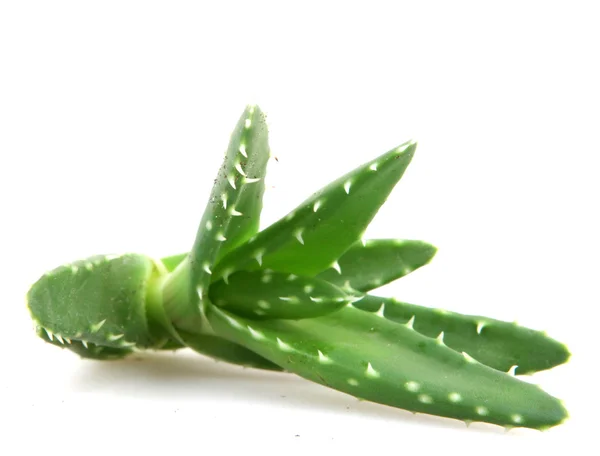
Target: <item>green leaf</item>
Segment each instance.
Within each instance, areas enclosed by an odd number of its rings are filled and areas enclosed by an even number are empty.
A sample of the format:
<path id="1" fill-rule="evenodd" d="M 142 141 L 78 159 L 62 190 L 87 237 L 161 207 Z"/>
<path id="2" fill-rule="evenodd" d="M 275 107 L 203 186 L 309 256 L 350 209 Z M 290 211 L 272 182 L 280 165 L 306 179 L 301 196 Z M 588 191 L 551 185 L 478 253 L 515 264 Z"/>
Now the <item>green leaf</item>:
<path id="1" fill-rule="evenodd" d="M 179 265 L 185 261 L 189 254 L 188 253 L 178 254 L 167 257 L 160 259 L 165 268 L 169 273 L 173 272 Z"/>
<path id="2" fill-rule="evenodd" d="M 323 315 L 337 310 L 346 305 L 353 299 L 337 287 L 323 280 L 273 272 L 269 270 L 262 270 L 249 272 L 245 271 L 235 273 L 225 280 L 214 283 L 210 288 L 210 298 L 211 302 L 232 312 L 249 318 L 268 319 L 291 319 L 310 318 Z"/>
<path id="3" fill-rule="evenodd" d="M 230 341 L 213 335 L 205 334 L 197 334 L 180 331 L 180 335 L 188 347 L 199 353 L 220 361 L 242 366 L 274 371 L 282 371 L 283 369 L 277 365 L 246 348 Z"/>
<path id="4" fill-rule="evenodd" d="M 261 267 L 304 276 L 313 276 L 330 267 L 336 268 L 338 259 L 349 247 L 362 237 L 363 233 L 405 171 L 413 156 L 416 145 L 412 140 L 384 154 L 372 161 L 343 176 L 314 194 L 288 215 L 261 232 L 254 238 L 225 257 L 219 264 L 213 280 L 218 279 L 237 270 L 257 269 Z"/>
<path id="5" fill-rule="evenodd" d="M 436 253 L 436 247 L 421 241 L 389 239 L 377 239 L 357 242 L 347 251 L 341 257 L 338 261 L 340 272 L 330 269 L 322 272 L 318 277 L 341 287 L 350 287 L 355 290 L 365 292 L 382 286 L 404 276 L 428 263 Z"/>
<path id="6" fill-rule="evenodd" d="M 119 256 L 96 256 L 59 267 L 41 277 L 30 289 L 27 296 L 28 305 L 31 315 L 37 326 L 44 329 L 50 339 L 83 341 L 91 344 L 119 349 L 138 348 L 152 348 L 164 342 L 164 335 L 155 333 L 150 326 L 147 316 L 146 302 L 161 274 L 152 260 L 142 255 L 127 254 Z"/>
<path id="7" fill-rule="evenodd" d="M 165 258 L 168 267 L 177 266 L 165 284 L 165 298 L 164 303 L 167 313 L 178 328 L 196 325 L 201 312 L 199 302 L 206 297 L 212 273 L 219 258 L 246 241 L 258 231 L 267 163 L 270 155 L 268 143 L 268 132 L 264 115 L 257 106 L 248 106 L 239 120 L 231 136 L 230 142 L 222 165 L 215 180 L 211 195 L 200 223 L 192 250 L 183 263 L 178 256 Z M 188 287 L 182 295 L 181 289 L 186 282 Z"/>
<path id="8" fill-rule="evenodd" d="M 205 314 L 218 334 L 246 347 L 287 370 L 315 382 L 363 399 L 412 411 L 470 421 L 481 421 L 504 426 L 513 426 L 543 429 L 560 423 L 568 416 L 560 401 L 544 392 L 539 387 L 488 367 L 476 361 L 466 354 L 460 354 L 436 340 L 423 336 L 410 327 L 349 307 L 319 318 L 298 320 L 247 320 L 209 304 Z"/>
<path id="9" fill-rule="evenodd" d="M 397 301 L 393 299 L 369 295 L 351 305 L 356 308 L 381 315 L 392 321 L 404 324 L 410 321 L 414 329 L 427 337 L 436 338 L 443 332 L 443 340 L 446 345 L 458 352 L 466 352 L 480 362 L 495 369 L 505 372 L 513 369 L 515 374 L 527 374 L 551 368 L 566 362 L 570 356 L 567 347 L 542 332 L 522 327 L 516 324 L 479 316 L 464 315 L 440 309 L 429 308 Z"/>
<path id="10" fill-rule="evenodd" d="M 94 343 L 78 340 L 73 340 L 61 337 L 59 338 L 39 326 L 37 333 L 40 338 L 49 343 L 63 349 L 68 349 L 81 357 L 86 359 L 105 360 L 115 360 L 123 358 L 134 352 L 128 348 L 118 348 L 92 344 Z"/>
<path id="11" fill-rule="evenodd" d="M 223 165 L 220 169 L 207 206 L 201 221 L 190 257 L 193 284 L 199 289 L 201 294 L 206 292 L 214 266 L 220 256 L 244 242 L 258 231 L 267 163 L 269 158 L 268 133 L 264 115 L 257 106 L 249 106 L 242 115 L 232 135 Z"/>

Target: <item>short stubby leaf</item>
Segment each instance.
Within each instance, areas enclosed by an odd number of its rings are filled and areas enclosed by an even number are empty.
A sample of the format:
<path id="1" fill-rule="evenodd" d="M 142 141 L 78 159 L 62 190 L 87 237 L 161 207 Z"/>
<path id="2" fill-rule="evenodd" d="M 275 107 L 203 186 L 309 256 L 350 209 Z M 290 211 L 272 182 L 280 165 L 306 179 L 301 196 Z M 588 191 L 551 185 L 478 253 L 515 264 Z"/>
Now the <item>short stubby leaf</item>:
<path id="1" fill-rule="evenodd" d="M 514 370 L 515 375 L 527 374 L 548 369 L 566 362 L 571 355 L 565 345 L 549 337 L 543 332 L 534 330 L 512 323 L 479 316 L 468 315 L 401 302 L 391 298 L 368 295 L 352 305 L 358 309 L 375 314 L 401 324 L 409 324 L 414 330 L 430 338 L 437 338 L 443 332 L 443 343 L 460 354 L 464 352 L 481 363 L 503 372 Z"/>
<path id="2" fill-rule="evenodd" d="M 402 176 L 410 162 L 416 148 L 416 143 L 410 141 L 357 168 L 333 182 L 314 194 L 286 216 L 262 231 L 254 238 L 229 254 L 220 262 L 213 280 L 220 278 L 225 271 L 265 268 L 307 276 L 313 276 L 329 267 L 335 268 L 340 257 L 350 246 L 360 239 L 363 233 Z"/>
<path id="3" fill-rule="evenodd" d="M 269 270 L 260 270 L 256 271 L 243 271 L 232 274 L 225 280 L 217 282 L 211 285 L 209 295 L 211 302 L 236 314 L 256 319 L 294 319 L 311 318 L 324 315 L 335 311 L 348 304 L 353 298 L 337 287 L 321 279 L 297 276 L 292 274 L 273 272 Z"/>
<path id="4" fill-rule="evenodd" d="M 404 276 L 425 265 L 432 259 L 436 252 L 436 248 L 430 244 L 421 241 L 393 239 L 377 239 L 357 242 L 344 253 L 338 261 L 339 271 L 329 268 L 317 276 L 338 286 L 348 286 L 355 290 L 365 292 L 389 283 Z"/>
<path id="5" fill-rule="evenodd" d="M 145 348 L 155 347 L 159 340 L 152 332 L 147 318 L 146 307 L 147 298 L 151 288 L 160 274 L 151 258 L 135 254 L 127 254 L 119 256 L 96 256 L 57 268 L 41 277 L 31 288 L 27 296 L 27 303 L 34 322 L 50 341 L 66 342 L 71 341 L 82 341 L 83 346 L 89 343 L 100 346 L 126 350 L 132 347 Z"/>

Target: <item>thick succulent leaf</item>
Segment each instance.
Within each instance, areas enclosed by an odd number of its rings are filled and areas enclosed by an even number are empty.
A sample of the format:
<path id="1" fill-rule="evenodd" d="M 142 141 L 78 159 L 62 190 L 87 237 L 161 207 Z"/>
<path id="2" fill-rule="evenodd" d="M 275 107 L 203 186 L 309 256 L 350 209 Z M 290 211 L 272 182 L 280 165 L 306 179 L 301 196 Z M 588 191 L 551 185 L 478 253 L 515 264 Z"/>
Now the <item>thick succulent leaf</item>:
<path id="1" fill-rule="evenodd" d="M 318 277 L 341 287 L 349 287 L 355 290 L 365 292 L 382 286 L 404 276 L 428 263 L 436 253 L 436 247 L 422 241 L 391 239 L 377 239 L 357 242 L 341 256 L 338 262 L 341 273 L 332 269 L 328 269 L 322 272 Z"/>
<path id="2" fill-rule="evenodd" d="M 292 274 L 273 272 L 269 270 L 251 271 L 244 271 L 235 273 L 224 280 L 212 284 L 209 293 L 210 301 L 219 307 L 223 307 L 234 313 L 248 318 L 269 319 L 291 319 L 310 318 L 323 315 L 337 310 L 346 305 L 355 298 L 348 295 L 339 288 L 323 280 L 306 277 L 299 277 Z"/>
<path id="3" fill-rule="evenodd" d="M 560 401 L 544 392 L 538 387 L 479 363 L 466 354 L 460 354 L 437 341 L 422 335 L 410 327 L 349 307 L 319 318 L 298 320 L 248 320 L 211 305 L 207 307 L 207 317 L 216 333 L 248 348 L 282 367 L 307 379 L 363 399 L 412 411 L 471 421 L 481 421 L 500 425 L 542 429 L 561 423 L 566 417 L 566 412 Z"/>
<path id="4" fill-rule="evenodd" d="M 188 347 L 199 353 L 220 361 L 242 366 L 274 371 L 282 371 L 283 369 L 277 365 L 246 348 L 240 345 L 225 339 L 212 335 L 196 334 L 180 331 L 180 335 Z"/>
<path id="5" fill-rule="evenodd" d="M 134 346 L 140 348 L 151 348 L 165 341 L 161 336 L 152 332 L 147 319 L 146 306 L 148 294 L 160 273 L 151 259 L 141 255 L 128 254 L 119 256 L 96 256 L 57 268 L 41 277 L 30 289 L 27 296 L 28 305 L 31 315 L 37 326 L 44 329 L 50 338 L 76 340 L 101 346 L 126 349 Z"/>
<path id="6" fill-rule="evenodd" d="M 261 232 L 254 238 L 229 254 L 219 264 L 214 280 L 237 270 L 247 270 L 262 267 L 304 276 L 313 276 L 330 267 L 337 268 L 340 256 L 353 244 L 362 237 L 365 230 L 405 171 L 413 156 L 417 144 L 411 141 L 404 144 L 359 167 L 338 179 L 314 194 L 286 216 Z"/>
<path id="7" fill-rule="evenodd" d="M 43 339 L 43 340 L 60 348 L 65 348 L 70 350 L 83 358 L 99 360 L 114 360 L 123 358 L 132 353 L 133 353 L 132 349 L 111 347 L 89 343 L 85 341 L 77 340 L 73 340 L 52 334 L 40 327 L 37 331 L 38 336 Z"/>
<path id="8" fill-rule="evenodd" d="M 387 319 L 403 324 L 410 321 L 416 331 L 430 338 L 437 338 L 443 332 L 443 340 L 446 345 L 458 352 L 465 352 L 483 364 L 504 372 L 512 371 L 516 374 L 527 374 L 551 368 L 567 361 L 570 356 L 567 347 L 543 333 L 511 323 L 479 316 L 464 315 L 443 310 L 430 308 L 409 304 L 392 299 L 368 295 L 353 304 L 356 308 L 383 316 Z"/>
<path id="9" fill-rule="evenodd" d="M 202 294 L 207 292 L 213 269 L 219 257 L 242 243 L 257 232 L 258 228 L 264 190 L 264 178 L 269 157 L 268 134 L 264 115 L 257 106 L 251 106 L 246 109 L 233 132 L 223 165 L 220 169 L 211 194 L 210 200 L 203 215 L 192 251 L 189 258 L 192 276 L 192 285 Z"/>
<path id="10" fill-rule="evenodd" d="M 161 261 L 167 271 L 167 272 L 171 273 L 188 257 L 188 253 L 181 254 L 174 255 L 162 258 Z"/>

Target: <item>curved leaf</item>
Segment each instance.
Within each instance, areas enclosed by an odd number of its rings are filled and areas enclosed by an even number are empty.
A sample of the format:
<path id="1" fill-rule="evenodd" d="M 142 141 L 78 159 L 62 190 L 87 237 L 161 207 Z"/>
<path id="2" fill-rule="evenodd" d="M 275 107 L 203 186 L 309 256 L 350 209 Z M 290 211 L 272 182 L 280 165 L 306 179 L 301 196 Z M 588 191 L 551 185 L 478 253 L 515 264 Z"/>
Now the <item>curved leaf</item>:
<path id="1" fill-rule="evenodd" d="M 353 244 L 362 237 L 363 233 L 405 171 L 413 156 L 417 144 L 411 141 L 406 143 L 355 169 L 318 191 L 285 217 L 262 231 L 254 238 L 225 257 L 219 264 L 213 280 L 218 279 L 237 270 L 257 269 L 261 267 L 304 276 L 313 276 L 330 267 L 337 268 L 340 256 Z"/>

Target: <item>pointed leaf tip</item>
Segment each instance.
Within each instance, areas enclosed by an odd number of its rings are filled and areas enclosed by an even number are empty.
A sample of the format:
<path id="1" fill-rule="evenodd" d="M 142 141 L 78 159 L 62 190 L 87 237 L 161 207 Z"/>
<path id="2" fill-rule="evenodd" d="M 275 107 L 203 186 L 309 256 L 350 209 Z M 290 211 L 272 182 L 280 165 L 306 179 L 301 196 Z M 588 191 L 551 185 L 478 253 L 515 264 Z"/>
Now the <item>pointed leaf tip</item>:
<path id="1" fill-rule="evenodd" d="M 360 239 L 363 233 L 404 173 L 412 158 L 416 147 L 416 142 L 407 142 L 385 153 L 339 178 L 314 194 L 286 216 L 259 233 L 251 244 L 243 245 L 222 259 L 218 267 L 219 272 L 227 268 L 246 269 L 259 267 L 253 259 L 252 252 L 258 248 L 264 249 L 263 266 L 283 272 L 312 276 L 326 269 L 337 261 L 340 257 L 352 244 Z M 302 230 L 302 243 L 298 240 L 297 231 Z M 372 169 L 373 162 L 377 162 L 376 171 Z M 214 280 L 219 278 L 218 272 Z"/>

